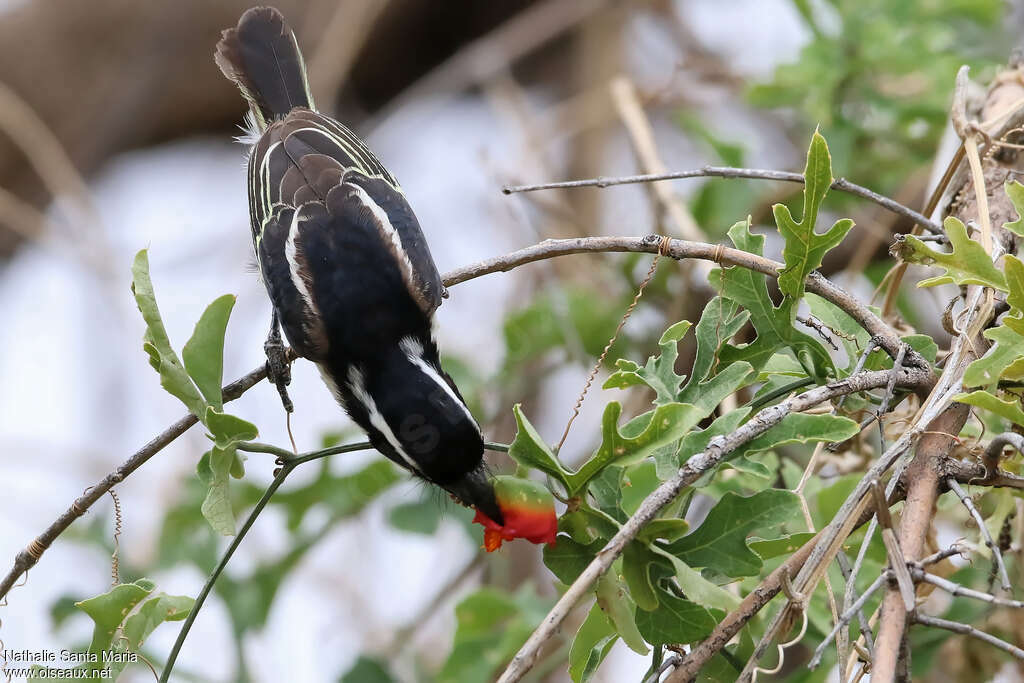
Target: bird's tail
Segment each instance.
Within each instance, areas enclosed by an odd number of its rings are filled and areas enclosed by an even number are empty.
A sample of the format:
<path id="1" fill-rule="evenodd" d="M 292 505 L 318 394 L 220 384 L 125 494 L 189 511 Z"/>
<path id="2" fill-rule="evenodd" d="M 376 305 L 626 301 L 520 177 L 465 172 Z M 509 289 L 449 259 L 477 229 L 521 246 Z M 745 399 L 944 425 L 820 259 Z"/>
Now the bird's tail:
<path id="1" fill-rule="evenodd" d="M 278 10 L 270 7 L 256 7 L 246 11 L 239 20 L 237 27 L 223 31 L 215 53 L 215 61 L 227 78 L 236 83 L 249 105 L 261 131 L 274 120 L 285 116 L 295 107 L 315 108 L 309 88 L 304 62 L 294 34 Z"/>

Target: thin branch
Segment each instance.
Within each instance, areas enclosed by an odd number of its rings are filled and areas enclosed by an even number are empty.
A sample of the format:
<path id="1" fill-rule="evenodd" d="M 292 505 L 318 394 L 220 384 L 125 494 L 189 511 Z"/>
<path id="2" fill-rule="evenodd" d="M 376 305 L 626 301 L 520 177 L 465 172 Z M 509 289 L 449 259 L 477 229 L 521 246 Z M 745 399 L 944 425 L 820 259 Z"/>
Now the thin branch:
<path id="1" fill-rule="evenodd" d="M 1024 452 L 1024 436 L 1013 432 L 1005 432 L 994 437 L 987 447 L 983 456 L 982 461 L 989 471 L 996 471 L 1004 449 L 1009 445 L 1019 452 Z"/>
<path id="2" fill-rule="evenodd" d="M 1000 598 L 991 594 L 968 588 L 949 580 L 927 572 L 914 566 L 909 569 L 916 580 L 928 583 L 957 597 L 967 597 L 998 606 L 1024 610 L 1024 602 L 1010 599 Z"/>
<path id="3" fill-rule="evenodd" d="M 820 663 L 821 658 L 826 648 L 836 637 L 841 629 L 845 628 L 854 617 L 866 603 L 869 598 L 881 587 L 886 580 L 891 579 L 892 573 L 888 570 L 881 573 L 876 579 L 865 591 L 840 617 L 833 629 L 816 648 L 812 658 L 808 664 L 808 668 L 815 669 Z"/>
<path id="4" fill-rule="evenodd" d="M 514 657 L 500 678 L 498 683 L 512 683 L 521 679 L 532 666 L 541 648 L 558 630 L 561 624 L 572 609 L 589 591 L 597 580 L 610 566 L 636 534 L 685 488 L 694 482 L 704 473 L 721 463 L 730 453 L 769 429 L 791 413 L 800 412 L 845 394 L 854 393 L 885 386 L 889 382 L 890 371 L 871 371 L 852 376 L 809 391 L 760 411 L 748 422 L 730 434 L 714 438 L 704 451 L 691 457 L 675 476 L 664 482 L 644 500 L 632 517 L 625 523 L 567 590 Z M 922 369 L 904 368 L 899 371 L 899 385 L 912 387 L 922 380 L 928 371 Z"/>
<path id="5" fill-rule="evenodd" d="M 697 169 L 678 172 L 611 177 L 603 177 L 538 184 L 503 187 L 502 191 L 507 194 L 553 189 L 589 187 L 605 188 L 610 186 L 707 177 L 759 179 L 798 183 L 804 184 L 804 178 L 801 173 L 761 169 L 708 166 Z M 840 177 L 832 182 L 831 189 L 848 193 L 871 201 L 895 214 L 906 218 L 922 226 L 932 233 L 943 234 L 942 227 L 918 212 L 876 192 Z"/>
<path id="6" fill-rule="evenodd" d="M 197 596 L 189 613 L 168 656 L 163 672 L 158 683 L 167 683 L 175 662 L 194 621 L 218 578 L 256 520 L 273 495 L 294 468 L 290 463 L 285 465 L 275 477 L 247 518 Z"/>
<path id="7" fill-rule="evenodd" d="M 954 492 L 975 521 L 983 540 L 990 550 L 999 575 L 1002 589 L 1008 593 L 1012 589 L 1002 555 L 998 545 L 993 541 L 982 516 L 968 495 L 954 478 L 946 478 L 946 483 L 950 490 Z"/>
<path id="8" fill-rule="evenodd" d="M 966 635 L 983 641 L 1003 651 L 1020 660 L 1024 660 L 1024 650 L 983 631 L 962 623 L 915 613 L 914 622 L 923 625 L 948 630 L 962 635 Z"/>

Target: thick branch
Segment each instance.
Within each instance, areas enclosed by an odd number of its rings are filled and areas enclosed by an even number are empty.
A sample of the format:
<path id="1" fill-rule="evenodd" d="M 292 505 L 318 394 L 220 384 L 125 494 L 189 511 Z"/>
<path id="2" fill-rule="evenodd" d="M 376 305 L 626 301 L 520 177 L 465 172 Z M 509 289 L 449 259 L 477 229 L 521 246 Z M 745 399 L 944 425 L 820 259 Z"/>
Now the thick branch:
<path id="1" fill-rule="evenodd" d="M 713 439 L 706 450 L 691 457 L 675 476 L 663 483 L 645 499 L 633 516 L 627 521 L 567 590 L 515 656 L 500 678 L 498 683 L 512 683 L 520 680 L 533 665 L 541 648 L 548 639 L 554 636 L 563 621 L 579 600 L 583 598 L 639 531 L 684 489 L 721 462 L 732 452 L 778 423 L 789 414 L 803 411 L 836 397 L 886 386 L 891 375 L 891 371 L 873 371 L 861 373 L 809 391 L 760 411 L 748 422 L 732 433 Z M 898 372 L 897 385 L 911 388 L 924 380 L 929 371 L 913 368 L 904 368 Z"/>
<path id="2" fill-rule="evenodd" d="M 900 521 L 899 536 L 901 547 L 907 561 L 914 562 L 923 556 L 925 538 L 932 521 L 933 509 L 939 492 L 940 472 L 939 463 L 947 457 L 957 442 L 955 436 L 963 426 L 969 414 L 969 406 L 954 402 L 929 424 L 918 444 L 914 458 L 908 469 L 909 486 L 906 503 Z M 905 630 L 908 613 L 898 591 L 890 587 L 883 601 L 872 670 L 872 679 L 884 683 L 895 680 L 900 647 Z"/>
<path id="3" fill-rule="evenodd" d="M 801 173 L 772 170 L 708 166 L 699 169 L 677 172 L 626 176 L 609 178 L 605 177 L 540 184 L 504 187 L 502 191 L 506 194 L 552 189 L 591 187 L 605 188 L 610 186 L 707 177 L 759 179 L 798 183 L 804 184 L 804 177 Z M 906 218 L 935 234 L 944 234 L 940 226 L 920 213 L 876 192 L 841 178 L 832 181 L 831 188 L 869 200 L 895 214 Z"/>

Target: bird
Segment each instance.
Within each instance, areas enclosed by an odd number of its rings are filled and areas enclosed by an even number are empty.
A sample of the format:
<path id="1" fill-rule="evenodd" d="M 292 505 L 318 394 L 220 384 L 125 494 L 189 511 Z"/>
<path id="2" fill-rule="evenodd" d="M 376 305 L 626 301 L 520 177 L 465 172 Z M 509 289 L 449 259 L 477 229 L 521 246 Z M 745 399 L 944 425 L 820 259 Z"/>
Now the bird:
<path id="1" fill-rule="evenodd" d="M 379 452 L 414 475 L 436 485 L 500 526 L 504 515 L 483 457 L 484 442 L 481 430 L 452 378 L 443 370 L 433 332 L 434 313 L 447 294 L 420 225 L 401 186 L 362 140 L 344 125 L 316 109 L 296 36 L 277 9 L 257 6 L 243 13 L 236 27 L 224 30 L 215 50 L 215 62 L 247 101 L 252 142 L 247 165 L 248 198 L 253 243 L 259 270 L 273 307 L 271 331 L 267 341 L 268 373 L 280 391 L 287 411 L 292 408 L 285 389 L 289 376 L 278 326 L 298 355 L 315 363 L 328 389 Z"/>

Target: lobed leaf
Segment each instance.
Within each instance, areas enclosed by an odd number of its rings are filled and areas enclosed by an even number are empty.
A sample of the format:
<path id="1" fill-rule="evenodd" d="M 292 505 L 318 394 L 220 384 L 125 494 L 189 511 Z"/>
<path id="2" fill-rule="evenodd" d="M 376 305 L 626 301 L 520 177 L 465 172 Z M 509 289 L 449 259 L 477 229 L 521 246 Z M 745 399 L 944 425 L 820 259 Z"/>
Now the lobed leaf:
<path id="1" fill-rule="evenodd" d="M 763 534 L 774 528 L 798 518 L 800 510 L 798 496 L 787 490 L 768 489 L 748 497 L 743 497 L 731 492 L 726 493 L 712 509 L 702 524 L 690 534 L 666 547 L 667 551 L 692 567 L 709 567 L 728 577 L 754 576 L 761 570 L 762 560 L 747 546 L 747 538 L 753 531 Z"/>
<path id="2" fill-rule="evenodd" d="M 950 216 L 944 220 L 944 227 L 952 248 L 951 252 L 941 252 L 931 248 L 927 243 L 912 235 L 907 235 L 893 245 L 892 249 L 903 261 L 925 265 L 932 265 L 944 268 L 945 272 L 941 275 L 923 280 L 918 283 L 918 287 L 928 287 L 942 284 L 953 283 L 959 285 L 979 285 L 991 287 L 1006 292 L 1008 288 L 1005 276 L 994 264 L 991 257 L 980 244 L 968 236 L 966 227 L 958 218 Z"/>
<path id="3" fill-rule="evenodd" d="M 724 367 L 740 360 L 748 362 L 759 372 L 773 355 L 780 350 L 793 352 L 799 358 L 806 357 L 811 373 L 823 377 L 833 369 L 831 357 L 819 341 L 795 328 L 796 300 L 788 296 L 778 308 L 772 302 L 764 275 L 741 266 L 714 269 L 708 278 L 723 297 L 736 303 L 748 311 L 757 336 L 753 342 L 740 346 L 729 344 L 723 346 L 719 355 L 719 363 Z M 732 225 L 728 234 L 736 247 L 752 254 L 762 256 L 765 237 L 750 232 L 750 218 Z"/>
<path id="4" fill-rule="evenodd" d="M 521 404 L 512 406 L 517 425 L 517 432 L 509 450 L 509 455 L 518 463 L 541 471 L 553 477 L 561 482 L 568 488 L 570 475 L 561 465 L 543 439 L 522 412 Z"/>
<path id="5" fill-rule="evenodd" d="M 815 227 L 819 208 L 833 181 L 830 155 L 825 139 L 819 132 L 815 131 L 808 150 L 804 176 L 804 201 L 802 218 L 799 222 L 795 221 L 787 207 L 782 204 L 773 205 L 773 212 L 778 230 L 785 240 L 783 255 L 785 266 L 779 270 L 778 285 L 783 294 L 794 299 L 803 298 L 806 277 L 821 265 L 825 253 L 839 244 L 853 226 L 853 221 L 849 219 L 838 220 L 825 234 L 815 233 Z"/>

